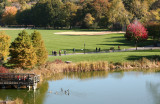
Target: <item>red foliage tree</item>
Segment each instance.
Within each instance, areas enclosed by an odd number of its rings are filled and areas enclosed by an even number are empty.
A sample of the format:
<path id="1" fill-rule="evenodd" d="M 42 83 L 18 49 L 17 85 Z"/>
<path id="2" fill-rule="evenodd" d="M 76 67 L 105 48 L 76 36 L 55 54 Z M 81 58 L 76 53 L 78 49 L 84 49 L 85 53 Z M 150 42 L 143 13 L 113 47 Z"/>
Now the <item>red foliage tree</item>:
<path id="1" fill-rule="evenodd" d="M 127 26 L 127 28 L 125 36 L 126 39 L 131 41 L 135 41 L 136 51 L 137 49 L 137 43 L 141 41 L 147 40 L 148 38 L 148 34 L 147 30 L 141 23 L 136 20 L 135 21 Z"/>

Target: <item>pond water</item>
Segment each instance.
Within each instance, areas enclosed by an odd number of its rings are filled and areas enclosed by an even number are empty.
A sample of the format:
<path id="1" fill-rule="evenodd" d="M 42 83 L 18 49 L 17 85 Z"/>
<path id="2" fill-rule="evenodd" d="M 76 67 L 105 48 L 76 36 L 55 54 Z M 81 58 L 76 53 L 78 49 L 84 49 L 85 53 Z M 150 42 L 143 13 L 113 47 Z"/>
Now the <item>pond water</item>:
<path id="1" fill-rule="evenodd" d="M 13 100 L 18 99 L 25 104 L 79 104 L 160 104 L 160 73 L 154 73 L 132 72 L 116 72 L 112 73 L 102 72 L 88 72 L 86 73 L 71 73 L 63 74 L 63 73 L 55 75 L 54 78 L 50 79 L 42 84 L 35 92 L 22 89 L 0 89 L 0 100 Z"/>

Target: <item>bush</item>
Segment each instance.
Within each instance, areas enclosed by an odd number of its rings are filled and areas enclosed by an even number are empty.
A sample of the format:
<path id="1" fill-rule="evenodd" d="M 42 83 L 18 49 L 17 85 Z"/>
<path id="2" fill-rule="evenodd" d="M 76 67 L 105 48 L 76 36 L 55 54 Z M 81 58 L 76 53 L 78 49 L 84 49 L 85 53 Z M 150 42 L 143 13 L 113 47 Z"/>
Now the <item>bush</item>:
<path id="1" fill-rule="evenodd" d="M 62 60 L 58 59 L 57 59 L 52 62 L 58 64 L 64 63 Z"/>
<path id="2" fill-rule="evenodd" d="M 8 69 L 4 68 L 6 67 L 0 66 L 0 73 L 8 73 L 9 72 Z"/>
<path id="3" fill-rule="evenodd" d="M 114 50 L 114 47 L 110 47 L 110 50 Z"/>

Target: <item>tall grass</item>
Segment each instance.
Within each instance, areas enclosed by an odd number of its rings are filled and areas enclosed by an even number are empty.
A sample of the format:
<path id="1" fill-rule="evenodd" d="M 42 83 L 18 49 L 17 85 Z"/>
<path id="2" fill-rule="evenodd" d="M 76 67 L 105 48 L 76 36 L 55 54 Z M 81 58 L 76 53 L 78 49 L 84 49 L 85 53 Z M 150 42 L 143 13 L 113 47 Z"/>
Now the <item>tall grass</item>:
<path id="1" fill-rule="evenodd" d="M 160 71 L 160 60 L 156 59 L 154 60 L 150 60 L 146 58 L 141 58 L 140 60 L 132 61 L 133 62 L 128 62 L 114 63 L 112 62 L 108 63 L 107 61 L 91 62 L 86 62 L 72 63 L 68 64 L 61 62 L 63 63 L 47 62 L 46 64 L 29 71 L 27 70 L 18 69 L 10 70 L 11 71 L 14 73 L 34 73 L 40 75 L 41 75 L 41 80 L 45 79 L 43 78 L 51 77 L 57 73 L 70 72 L 82 72 L 99 71 L 110 71 L 108 72 L 121 71 L 153 71 L 153 72 Z M 61 77 L 60 75 L 59 77 Z"/>

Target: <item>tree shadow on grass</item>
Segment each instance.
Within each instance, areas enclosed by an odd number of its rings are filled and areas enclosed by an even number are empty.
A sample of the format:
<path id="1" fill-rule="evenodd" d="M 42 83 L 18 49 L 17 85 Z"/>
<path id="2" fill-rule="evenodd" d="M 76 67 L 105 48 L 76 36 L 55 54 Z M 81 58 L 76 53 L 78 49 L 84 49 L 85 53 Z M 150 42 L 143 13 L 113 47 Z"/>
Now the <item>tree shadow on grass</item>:
<path id="1" fill-rule="evenodd" d="M 106 44 L 105 43 L 103 44 L 96 44 L 99 45 L 107 45 L 111 46 L 115 45 L 119 46 L 117 45 L 122 46 L 130 46 L 134 47 L 135 46 L 135 42 L 133 41 L 129 41 L 122 37 L 123 36 L 120 36 L 116 37 L 106 38 L 106 42 L 105 40 Z M 138 43 L 138 47 L 141 47 L 151 45 L 153 44 L 153 40 L 146 40 L 148 41 L 140 42 Z M 109 44 L 109 42 L 116 42 L 118 44 Z M 116 39 L 118 40 L 113 40 L 115 41 L 111 40 L 109 41 L 109 39 Z"/>
<path id="2" fill-rule="evenodd" d="M 139 60 L 143 58 L 146 58 L 150 60 L 160 60 L 160 55 L 156 55 L 142 56 L 137 56 L 131 55 L 133 56 L 129 56 L 128 55 L 127 60 L 132 61 Z"/>

